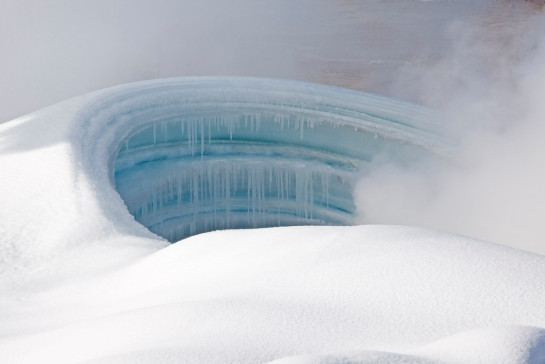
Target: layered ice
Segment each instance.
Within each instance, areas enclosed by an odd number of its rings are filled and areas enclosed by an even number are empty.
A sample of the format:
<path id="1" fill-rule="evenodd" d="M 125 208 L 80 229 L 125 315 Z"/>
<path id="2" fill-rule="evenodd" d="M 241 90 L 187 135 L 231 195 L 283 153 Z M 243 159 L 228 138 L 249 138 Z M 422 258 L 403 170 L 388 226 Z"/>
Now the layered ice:
<path id="1" fill-rule="evenodd" d="M 116 116 L 130 120 L 127 125 L 128 134 L 121 143 L 115 164 L 115 185 L 135 219 L 152 231 L 173 242 L 191 235 L 218 229 L 302 225 L 349 225 L 353 223 L 354 205 L 352 194 L 356 178 L 377 155 L 403 164 L 433 155 L 446 144 L 437 133 L 431 112 L 420 107 L 358 92 L 295 82 L 225 78 L 186 80 L 147 92 L 147 100 L 162 99 L 145 107 L 116 110 Z"/>

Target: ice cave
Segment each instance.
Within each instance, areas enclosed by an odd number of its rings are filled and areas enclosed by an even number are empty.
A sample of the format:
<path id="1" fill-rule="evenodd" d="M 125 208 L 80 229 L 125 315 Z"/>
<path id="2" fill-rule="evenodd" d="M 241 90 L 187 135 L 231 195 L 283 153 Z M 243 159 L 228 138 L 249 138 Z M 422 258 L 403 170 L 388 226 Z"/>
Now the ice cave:
<path id="1" fill-rule="evenodd" d="M 221 229 L 305 225 L 350 225 L 353 221 L 355 210 L 352 194 L 356 179 L 371 162 L 381 158 L 406 163 L 436 154 L 444 142 L 440 137 L 430 111 L 418 106 L 349 90 L 290 81 L 226 78 L 173 80 L 146 91 L 146 106 L 134 106 L 135 91 L 124 94 L 124 99 L 108 117 L 126 120 L 125 136 L 120 142 L 114 165 L 115 186 L 133 216 L 151 231 L 173 242 L 195 234 Z"/>
<path id="2" fill-rule="evenodd" d="M 369 176 L 386 165 L 414 170 L 436 160 L 453 160 L 453 142 L 442 135 L 438 114 L 416 104 L 345 89 L 295 81 L 223 77 L 161 79 L 122 85 L 77 97 L 0 125 L 0 168 L 8 176 L 2 182 L 0 285 L 6 294 L 0 295 L 0 357 L 8 363 L 177 363 L 336 362 L 381 363 L 400 362 L 423 363 L 543 363 L 545 283 L 545 262 L 541 256 L 494 244 L 416 227 L 390 226 L 297 226 L 263 229 L 244 229 L 284 225 L 355 225 L 363 207 L 352 195 L 360 191 L 359 177 Z"/>

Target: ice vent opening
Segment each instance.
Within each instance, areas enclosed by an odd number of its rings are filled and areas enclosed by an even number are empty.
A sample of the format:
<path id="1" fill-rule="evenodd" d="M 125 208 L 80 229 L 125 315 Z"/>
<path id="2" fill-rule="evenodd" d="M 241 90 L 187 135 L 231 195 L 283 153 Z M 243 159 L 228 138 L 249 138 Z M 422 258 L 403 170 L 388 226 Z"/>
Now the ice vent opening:
<path id="1" fill-rule="evenodd" d="M 304 84 L 307 93 L 293 94 L 294 84 L 288 84 L 291 94 L 259 85 L 256 90 L 217 89 L 217 85 L 209 92 L 199 86 L 200 96 L 154 106 L 152 112 L 146 110 L 131 115 L 137 119 L 134 128 L 122 141 L 115 161 L 114 174 L 116 188 L 134 218 L 153 232 L 173 242 L 197 234 L 213 230 L 301 225 L 351 225 L 354 215 L 353 189 L 358 175 L 376 155 L 388 155 L 398 161 L 408 160 L 430 152 L 417 141 L 418 130 L 396 120 L 408 105 L 400 104 L 392 108 L 385 104 L 385 100 L 360 93 L 319 86 L 312 88 Z"/>

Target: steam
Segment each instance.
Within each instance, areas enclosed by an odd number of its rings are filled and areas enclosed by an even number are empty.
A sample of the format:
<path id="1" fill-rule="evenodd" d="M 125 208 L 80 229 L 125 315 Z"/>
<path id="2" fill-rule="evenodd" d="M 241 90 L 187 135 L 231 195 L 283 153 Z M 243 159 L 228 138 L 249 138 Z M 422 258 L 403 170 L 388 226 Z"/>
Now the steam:
<path id="1" fill-rule="evenodd" d="M 411 0 L 392 1 L 312 0 L 234 0 L 230 1 L 212 0 L 1 0 L 0 5 L 0 123 L 60 101 L 95 90 L 124 83 L 156 78 L 209 75 L 254 76 L 304 80 L 353 88 L 387 95 L 398 68 L 408 60 L 425 53 L 440 54 L 444 46 L 444 25 L 454 18 L 464 22 L 471 14 L 480 13 L 490 0 L 429 1 Z M 404 86 L 403 98 L 414 99 L 412 89 Z"/>
<path id="2" fill-rule="evenodd" d="M 207 0 L 198 1 L 190 0 L 113 0 L 71 1 L 3 0 L 0 6 L 0 77 L 2 81 L 0 87 L 0 123 L 80 94 L 124 83 L 157 78 L 202 75 L 239 75 L 269 77 L 296 78 L 295 60 L 291 49 L 292 41 L 286 46 L 285 38 L 301 39 L 303 31 L 313 32 L 319 25 L 300 21 L 299 6 L 286 6 L 288 2 L 240 0 L 227 1 Z"/>
<path id="3" fill-rule="evenodd" d="M 545 13 L 541 11 L 524 21 L 507 28 L 487 29 L 455 25 L 451 28 L 452 48 L 444 57 L 426 69 L 406 70 L 404 80 L 419 81 L 417 86 L 411 84 L 412 90 L 419 90 L 420 101 L 442 110 L 446 133 L 459 142 L 452 159 L 441 165 L 424 164 L 408 169 L 386 164 L 378 165 L 372 173 L 363 177 L 356 190 L 361 223 L 378 223 L 415 225 L 462 234 L 522 249 L 545 254 L 545 38 Z"/>

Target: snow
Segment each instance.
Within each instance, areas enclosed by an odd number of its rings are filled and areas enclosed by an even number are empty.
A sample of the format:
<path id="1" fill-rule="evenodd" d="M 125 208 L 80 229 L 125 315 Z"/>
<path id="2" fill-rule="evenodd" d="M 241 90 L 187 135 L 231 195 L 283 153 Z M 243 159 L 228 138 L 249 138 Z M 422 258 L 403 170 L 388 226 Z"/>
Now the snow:
<path id="1" fill-rule="evenodd" d="M 433 112 L 413 104 L 354 91 L 299 82 L 241 78 L 188 78 L 159 80 L 119 86 L 79 97 L 0 125 L 0 199 L 0 361 L 8 363 L 176 363 L 180 362 L 231 363 L 279 362 L 284 363 L 390 362 L 429 363 L 542 363 L 545 359 L 545 260 L 543 256 L 441 232 L 401 226 L 301 226 L 206 232 L 172 245 L 143 226 L 176 218 L 199 220 L 203 209 L 213 209 L 215 220 L 205 220 L 203 231 L 225 226 L 260 227 L 281 225 L 344 224 L 350 220 L 352 189 L 357 178 L 379 158 L 408 165 L 424 158 L 448 158 L 451 142 L 440 135 Z M 172 240 L 187 233 L 158 229 L 156 233 Z M 237 218 L 243 215 L 256 222 Z"/>
<path id="2" fill-rule="evenodd" d="M 337 353 L 335 361 L 357 351 L 363 363 L 375 354 L 360 351 L 383 351 L 397 354 L 379 354 L 385 357 L 406 355 L 427 358 L 428 362 L 504 362 L 508 363 L 541 362 L 520 359 L 543 349 L 543 330 L 527 326 L 543 327 L 545 319 L 543 304 L 545 288 L 540 278 L 545 272 L 545 261 L 542 257 L 491 244 L 429 231 L 403 227 L 361 226 L 357 227 L 301 227 L 217 232 L 195 236 L 135 262 L 130 266 L 84 279 L 76 279 L 12 305 L 10 319 L 3 318 L 3 331 L 12 331 L 12 337 L 4 338 L 2 355 L 9 362 L 76 362 L 99 359 L 103 362 L 263 362 L 299 354 Z M 464 332 L 481 326 L 488 329 Z M 511 329 L 494 326 L 517 325 Z M 499 356 L 505 361 L 489 360 Z"/>
<path id="3" fill-rule="evenodd" d="M 542 363 L 545 359 L 545 352 L 542 347 L 545 340 L 545 331 L 537 328 L 516 326 L 498 327 L 465 331 L 429 344 L 405 354 L 373 351 L 362 351 L 345 354 L 329 355 L 316 355 L 289 357 L 271 362 L 277 364 L 290 364 L 319 363 L 323 364 L 344 363 L 375 363 L 379 362 L 413 364 L 423 364 L 436 362 L 447 363 Z"/>

